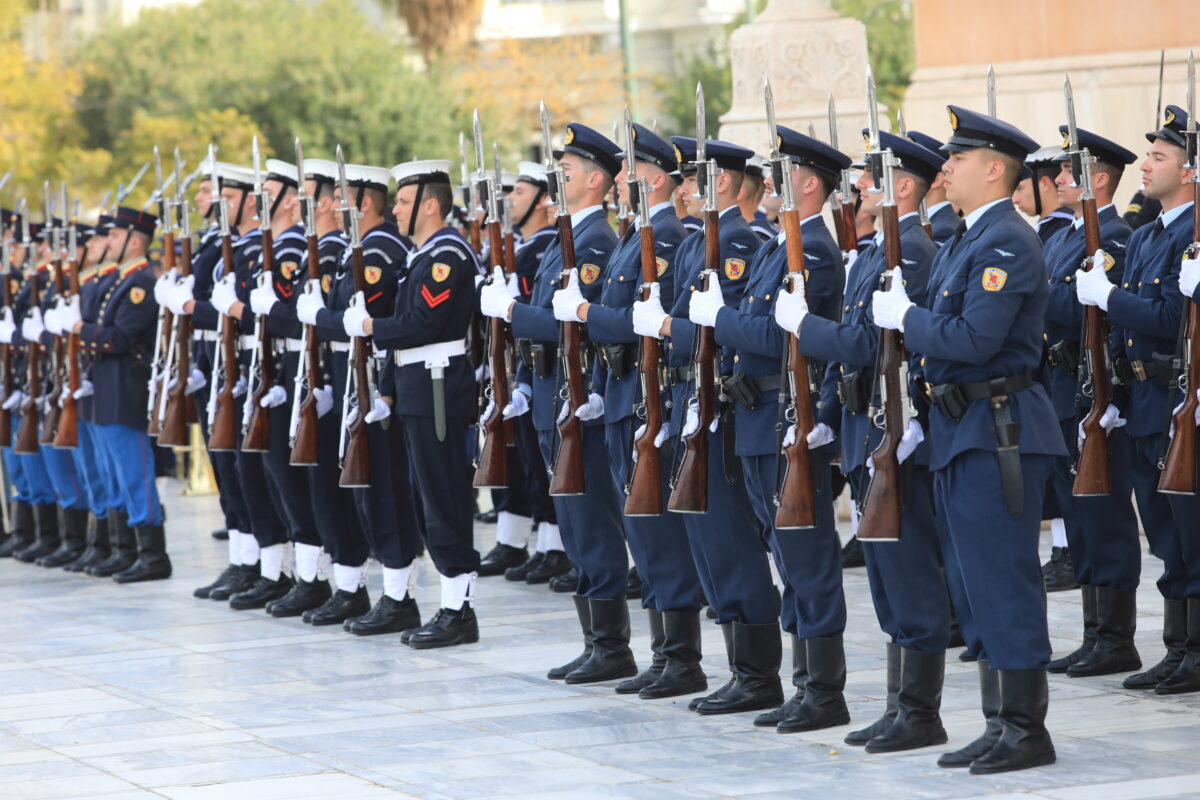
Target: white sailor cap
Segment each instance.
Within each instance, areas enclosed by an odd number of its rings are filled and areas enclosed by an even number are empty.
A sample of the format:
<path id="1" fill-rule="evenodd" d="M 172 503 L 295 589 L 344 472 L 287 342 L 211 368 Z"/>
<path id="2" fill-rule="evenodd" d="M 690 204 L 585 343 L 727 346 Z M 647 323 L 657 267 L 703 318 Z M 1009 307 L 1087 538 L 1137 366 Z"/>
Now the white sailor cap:
<path id="1" fill-rule="evenodd" d="M 248 167 L 222 162 L 217 162 L 217 176 L 222 188 L 228 187 L 246 189 L 252 189 L 254 185 L 254 170 Z"/>
<path id="2" fill-rule="evenodd" d="M 502 187 L 506 190 L 511 190 L 519 178 L 518 174 L 506 171 L 501 171 L 501 181 Z"/>
<path id="3" fill-rule="evenodd" d="M 523 181 L 544 187 L 548 182 L 545 168 L 541 163 L 530 161 L 521 161 L 518 166 L 519 173 L 516 180 Z"/>
<path id="4" fill-rule="evenodd" d="M 285 184 L 294 188 L 298 186 L 298 172 L 296 166 L 290 163 L 277 159 L 267 159 L 266 163 L 267 179 L 273 179 Z"/>
<path id="5" fill-rule="evenodd" d="M 417 183 L 450 183 L 450 174 L 451 164 L 450 160 L 433 159 L 412 161 L 396 165 L 390 169 L 390 174 L 397 182 L 397 189 Z"/>
<path id="6" fill-rule="evenodd" d="M 770 173 L 770 162 L 764 157 L 756 153 L 751 158 L 747 160 L 747 167 L 746 172 L 749 173 L 753 170 L 758 175 L 763 178 L 767 177 Z"/>
<path id="7" fill-rule="evenodd" d="M 330 160 L 304 158 L 304 180 L 313 180 L 319 183 L 323 182 L 336 184 L 338 180 L 338 170 L 336 162 Z"/>
<path id="8" fill-rule="evenodd" d="M 1053 163 L 1057 157 L 1061 155 L 1063 151 L 1061 147 L 1057 146 L 1044 146 L 1029 154 L 1025 159 L 1025 163 L 1031 166 L 1036 165 L 1049 165 Z"/>
<path id="9" fill-rule="evenodd" d="M 372 188 L 387 192 L 389 184 L 389 172 L 386 168 L 355 164 L 345 164 L 345 173 L 348 186 Z"/>

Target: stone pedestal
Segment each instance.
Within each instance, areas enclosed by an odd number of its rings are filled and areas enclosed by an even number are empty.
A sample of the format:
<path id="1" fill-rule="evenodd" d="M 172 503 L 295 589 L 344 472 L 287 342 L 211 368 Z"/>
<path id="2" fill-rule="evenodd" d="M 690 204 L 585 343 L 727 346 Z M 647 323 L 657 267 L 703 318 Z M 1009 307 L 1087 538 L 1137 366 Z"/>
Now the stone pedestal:
<path id="1" fill-rule="evenodd" d="M 817 138 L 828 142 L 827 105 L 830 92 L 834 96 L 838 113 L 838 140 L 841 150 L 854 157 L 861 148 L 861 129 L 867 125 L 866 87 L 867 45 L 864 25 L 857 20 L 841 18 L 822 0 L 772 0 L 754 22 L 736 29 L 729 40 L 733 80 L 731 109 L 721 119 L 719 138 L 745 146 L 765 155 L 769 143 L 763 92 L 763 78 L 771 79 L 777 123 L 807 134 L 809 122 L 813 122 Z"/>

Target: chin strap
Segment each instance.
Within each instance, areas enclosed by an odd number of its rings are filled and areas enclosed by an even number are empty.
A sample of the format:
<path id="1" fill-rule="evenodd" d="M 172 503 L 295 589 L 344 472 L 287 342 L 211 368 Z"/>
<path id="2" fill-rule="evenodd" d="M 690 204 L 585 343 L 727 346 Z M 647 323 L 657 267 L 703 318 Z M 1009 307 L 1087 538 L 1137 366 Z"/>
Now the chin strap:
<path id="1" fill-rule="evenodd" d="M 519 230 L 524 227 L 532 215 L 547 192 L 547 188 L 539 184 L 539 189 L 528 209 L 518 222 L 513 226 Z"/>

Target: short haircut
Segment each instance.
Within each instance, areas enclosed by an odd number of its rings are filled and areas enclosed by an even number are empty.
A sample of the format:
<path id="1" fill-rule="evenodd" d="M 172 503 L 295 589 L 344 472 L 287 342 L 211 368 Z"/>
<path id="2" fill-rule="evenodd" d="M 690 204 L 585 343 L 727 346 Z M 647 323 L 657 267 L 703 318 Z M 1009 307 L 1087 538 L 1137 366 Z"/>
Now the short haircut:
<path id="1" fill-rule="evenodd" d="M 736 196 L 741 189 L 744 181 L 747 176 L 744 172 L 737 170 L 727 170 L 723 171 L 731 178 L 732 189 L 732 193 Z"/>
<path id="2" fill-rule="evenodd" d="M 378 214 L 384 214 L 388 205 L 388 199 L 387 192 L 374 187 L 348 187 L 355 199 L 360 191 L 363 197 L 367 197 L 371 198 L 372 205 Z"/>
<path id="3" fill-rule="evenodd" d="M 453 190 L 450 184 L 438 182 L 426 184 L 423 188 L 422 197 L 422 202 L 431 198 L 438 201 L 440 217 L 445 218 L 450 214 L 453 208 Z"/>
<path id="4" fill-rule="evenodd" d="M 748 195 L 757 202 L 761 199 L 765 191 L 765 184 L 761 172 L 756 170 L 746 171 L 743 184 Z"/>
<path id="5" fill-rule="evenodd" d="M 604 179 L 602 186 L 603 191 L 606 195 L 611 189 L 614 182 L 614 178 L 596 162 L 588 158 L 580 156 L 579 159 L 584 173 L 589 174 L 596 172 L 600 172 Z"/>
<path id="6" fill-rule="evenodd" d="M 989 150 L 992 156 L 1001 163 L 1005 171 L 1005 177 L 1007 184 L 1007 193 L 1010 195 L 1014 193 L 1021 180 L 1021 172 L 1023 163 L 1017 159 L 1006 154 L 993 150 Z M 1035 184 L 1034 190 L 1036 193 L 1037 187 Z"/>
<path id="7" fill-rule="evenodd" d="M 1109 178 L 1108 192 L 1115 193 L 1124 171 L 1124 167 L 1114 165 L 1101 161 L 1096 161 L 1093 167 L 1094 171 L 1106 174 Z"/>
<path id="8" fill-rule="evenodd" d="M 822 202 L 833 192 L 837 185 L 837 179 L 829 174 L 806 165 L 799 165 L 795 168 L 803 175 L 817 177 L 820 182 L 823 195 Z"/>

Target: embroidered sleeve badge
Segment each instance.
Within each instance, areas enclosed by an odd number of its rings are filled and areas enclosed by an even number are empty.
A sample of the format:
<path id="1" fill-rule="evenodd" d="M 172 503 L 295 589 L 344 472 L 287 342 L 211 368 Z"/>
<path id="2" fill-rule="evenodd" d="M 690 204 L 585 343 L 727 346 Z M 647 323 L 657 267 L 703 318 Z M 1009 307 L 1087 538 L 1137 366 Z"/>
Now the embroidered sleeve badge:
<path id="1" fill-rule="evenodd" d="M 130 291 L 130 299 L 133 304 L 140 304 L 145 299 L 146 295 L 145 290 L 139 287 L 133 287 Z"/>
<path id="2" fill-rule="evenodd" d="M 994 267 L 989 267 L 984 270 L 982 277 L 982 288 L 986 291 L 996 292 L 1001 290 L 1005 284 L 1007 279 L 1007 274 L 1005 270 Z"/>
<path id="3" fill-rule="evenodd" d="M 745 272 L 746 263 L 744 259 L 736 258 L 727 258 L 725 262 L 724 269 L 726 277 L 730 280 L 736 280 L 742 277 Z"/>
<path id="4" fill-rule="evenodd" d="M 451 275 L 451 266 L 441 262 L 433 264 L 431 271 L 433 279 L 437 282 L 443 282 Z"/>
<path id="5" fill-rule="evenodd" d="M 669 267 L 669 262 L 664 258 L 658 257 L 656 258 L 657 276 L 662 277 Z"/>
<path id="6" fill-rule="evenodd" d="M 579 274 L 581 282 L 589 285 L 595 282 L 601 273 L 601 269 L 597 264 L 584 263 L 580 269 Z"/>
<path id="7" fill-rule="evenodd" d="M 371 266 L 365 268 L 364 273 L 365 279 L 367 283 L 373 285 L 379 282 L 382 276 L 382 268 Z"/>

